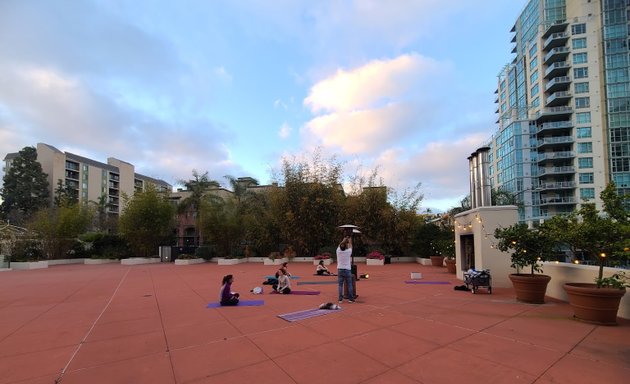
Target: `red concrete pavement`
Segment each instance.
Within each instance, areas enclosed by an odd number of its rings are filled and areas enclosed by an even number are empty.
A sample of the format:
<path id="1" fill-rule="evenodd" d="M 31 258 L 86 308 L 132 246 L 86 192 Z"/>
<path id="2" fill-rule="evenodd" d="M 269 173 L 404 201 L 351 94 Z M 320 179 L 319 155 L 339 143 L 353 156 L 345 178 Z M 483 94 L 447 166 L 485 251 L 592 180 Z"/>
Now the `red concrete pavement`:
<path id="1" fill-rule="evenodd" d="M 248 293 L 255 286 L 262 286 L 263 276 L 274 273 L 274 267 L 251 263 L 225 267 L 210 263 L 181 267 L 170 264 L 124 266 L 115 264 L 54 266 L 43 270 L 0 272 L 0 384 L 104 383 L 197 384 L 220 383 L 485 383 L 627 383 L 630 379 L 630 321 L 621 320 L 618 327 L 595 326 L 573 320 L 568 304 L 549 299 L 543 306 L 516 302 L 511 289 L 493 287 L 493 294 L 454 291 L 453 286 L 463 284 L 443 268 L 410 264 L 375 266 L 359 265 L 359 273 L 369 273 L 371 278 L 357 282 L 359 298 L 355 304 L 342 303 L 342 311 L 291 323 L 276 315 L 309 309 L 337 298 L 337 285 L 295 285 L 299 282 L 332 280 L 336 278 L 313 276 L 314 266 L 306 263 L 291 263 L 288 270 L 302 278 L 293 281 L 294 289 L 322 291 L 315 296 L 269 295 L 269 285 L 262 296 Z M 217 300 L 222 275 L 230 273 L 235 275 L 234 289 L 246 300 L 265 300 L 264 306 L 208 309 L 206 304 Z M 449 284 L 404 284 L 412 272 L 422 272 L 424 281 L 443 281 Z"/>

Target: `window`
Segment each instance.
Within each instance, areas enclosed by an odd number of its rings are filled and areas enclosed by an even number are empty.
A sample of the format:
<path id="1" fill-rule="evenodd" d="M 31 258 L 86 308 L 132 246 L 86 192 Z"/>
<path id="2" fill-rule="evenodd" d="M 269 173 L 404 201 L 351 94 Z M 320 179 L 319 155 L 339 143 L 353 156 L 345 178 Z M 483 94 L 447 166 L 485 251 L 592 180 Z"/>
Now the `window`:
<path id="1" fill-rule="evenodd" d="M 590 105 L 590 98 L 588 97 L 576 97 L 575 100 L 575 104 L 576 108 L 588 108 Z"/>
<path id="2" fill-rule="evenodd" d="M 538 45 L 534 42 L 531 47 L 530 46 L 529 53 L 530 57 L 532 57 L 536 55 L 537 46 Z"/>
<path id="3" fill-rule="evenodd" d="M 586 157 L 582 158 L 578 158 L 578 166 L 580 169 L 584 169 L 593 168 L 593 158 L 591 157 Z"/>
<path id="4" fill-rule="evenodd" d="M 578 38 L 572 40 L 572 48 L 575 49 L 582 49 L 587 47 L 586 44 L 586 38 Z"/>
<path id="5" fill-rule="evenodd" d="M 540 103 L 539 97 L 535 97 L 532 102 L 532 104 L 531 102 L 532 107 L 537 107 L 541 104 Z"/>
<path id="6" fill-rule="evenodd" d="M 591 127 L 578 127 L 577 130 L 577 138 L 588 138 L 592 137 Z"/>
<path id="7" fill-rule="evenodd" d="M 530 76 L 530 83 L 535 83 L 537 81 L 538 77 L 538 72 L 537 70 L 533 72 Z"/>
<path id="8" fill-rule="evenodd" d="M 573 56 L 573 64 L 582 64 L 587 63 L 587 54 L 586 52 L 583 52 L 579 53 L 574 53 Z"/>
<path id="9" fill-rule="evenodd" d="M 577 143 L 577 149 L 578 153 L 592 153 L 592 143 L 590 142 L 586 142 L 584 143 Z"/>
<path id="10" fill-rule="evenodd" d="M 531 88 L 531 95 L 532 97 L 536 96 L 539 92 L 539 85 L 537 84 L 535 85 Z"/>
<path id="11" fill-rule="evenodd" d="M 574 68 L 574 78 L 576 79 L 583 78 L 587 78 L 588 76 L 588 68 L 584 67 L 579 67 L 581 68 Z"/>
<path id="12" fill-rule="evenodd" d="M 581 83 L 575 83 L 574 85 L 576 94 L 584 93 L 588 93 L 589 91 L 589 83 L 587 82 L 583 82 Z"/>
<path id="13" fill-rule="evenodd" d="M 580 112 L 582 113 L 577 113 L 575 114 L 576 118 L 576 122 L 579 124 L 590 123 L 591 121 L 591 116 L 590 112 Z"/>
<path id="14" fill-rule="evenodd" d="M 537 57 L 534 57 L 530 62 L 530 70 L 534 70 L 537 66 Z"/>
<path id="15" fill-rule="evenodd" d="M 595 175 L 591 172 L 587 173 L 579 173 L 579 183 L 582 184 L 593 184 L 593 175 Z"/>
<path id="16" fill-rule="evenodd" d="M 580 23 L 582 24 L 575 24 L 571 26 L 572 34 L 572 35 L 585 34 L 586 32 L 586 24 L 584 23 Z"/>
<path id="17" fill-rule="evenodd" d="M 580 188 L 580 198 L 584 200 L 587 199 L 594 199 L 595 195 L 595 193 L 594 188 Z"/>

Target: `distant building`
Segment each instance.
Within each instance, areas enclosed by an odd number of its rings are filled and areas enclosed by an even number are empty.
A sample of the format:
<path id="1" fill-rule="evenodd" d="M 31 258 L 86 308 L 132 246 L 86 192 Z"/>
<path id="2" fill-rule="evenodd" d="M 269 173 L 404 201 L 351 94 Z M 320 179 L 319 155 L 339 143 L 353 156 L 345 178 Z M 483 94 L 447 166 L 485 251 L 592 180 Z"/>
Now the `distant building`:
<path id="1" fill-rule="evenodd" d="M 597 0 L 529 0 L 511 30 L 514 59 L 500 71 L 496 93 L 498 129 L 489 143 L 483 143 L 490 146 L 490 174 L 492 186 L 515 194 L 522 204 L 517 212 L 520 222 L 538 222 L 556 215 L 571 212 L 586 200 L 594 202 L 601 209 L 600 193 L 610 181 L 614 181 L 620 194 L 630 193 L 630 104 L 629 21 L 627 1 Z"/>
<path id="2" fill-rule="evenodd" d="M 135 173 L 134 165 L 111 157 L 107 159 L 107 163 L 103 163 L 67 152 L 63 152 L 48 144 L 37 143 L 37 159 L 43 170 L 48 175 L 51 203 L 59 180 L 71 189 L 80 203 L 86 204 L 90 201 L 98 202 L 101 196 L 105 196 L 108 204 L 107 213 L 116 215 L 120 214 L 122 209 L 121 199 L 123 194 L 131 196 L 137 191 L 143 191 L 148 185 L 152 185 L 160 191 L 168 192 L 172 191 L 172 186 L 164 181 Z M 5 156 L 5 169 L 9 169 L 12 161 L 19 153 L 10 153 Z"/>

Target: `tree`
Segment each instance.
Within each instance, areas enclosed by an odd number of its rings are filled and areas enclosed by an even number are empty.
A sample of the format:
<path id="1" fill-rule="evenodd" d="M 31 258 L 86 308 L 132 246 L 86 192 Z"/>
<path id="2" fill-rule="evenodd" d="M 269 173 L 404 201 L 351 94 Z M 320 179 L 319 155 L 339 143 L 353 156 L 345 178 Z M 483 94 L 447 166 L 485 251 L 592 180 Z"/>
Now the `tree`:
<path id="1" fill-rule="evenodd" d="M 47 180 L 47 176 L 42 170 L 41 164 L 37 160 L 37 153 L 35 147 L 24 147 L 12 161 L 3 179 L 3 188 L 0 194 L 3 200 L 0 210 L 4 217 L 18 224 L 38 210 L 49 205 L 49 184 Z"/>
<path id="2" fill-rule="evenodd" d="M 133 253 L 140 256 L 147 257 L 155 253 L 160 244 L 172 243 L 173 229 L 175 225 L 175 210 L 168 200 L 166 196 L 157 191 L 152 185 L 144 191 L 135 193 L 130 200 L 125 201 L 126 205 L 119 219 L 119 230 L 133 248 Z"/>
<path id="3" fill-rule="evenodd" d="M 194 168 L 192 172 L 193 179 L 189 180 L 180 180 L 180 183 L 184 185 L 187 191 L 191 192 L 190 196 L 182 200 L 178 207 L 178 213 L 192 212 L 195 218 L 197 231 L 197 245 L 203 244 L 203 239 L 199 235 L 203 224 L 202 217 L 202 200 L 207 199 L 215 199 L 219 198 L 205 193 L 211 188 L 217 188 L 221 186 L 217 181 L 209 179 L 207 171 L 200 175 Z"/>
<path id="4" fill-rule="evenodd" d="M 78 203 L 78 195 L 75 189 L 74 189 L 63 181 L 62 179 L 57 179 L 57 186 L 54 192 L 54 196 L 53 201 L 55 206 L 66 206 Z"/>
<path id="5" fill-rule="evenodd" d="M 86 231 L 92 220 L 93 215 L 92 211 L 85 206 L 75 203 L 73 204 L 66 204 L 59 206 L 47 207 L 36 212 L 28 226 L 40 237 L 43 249 L 48 259 L 53 259 L 64 258 L 66 254 L 71 248 L 77 237 Z"/>

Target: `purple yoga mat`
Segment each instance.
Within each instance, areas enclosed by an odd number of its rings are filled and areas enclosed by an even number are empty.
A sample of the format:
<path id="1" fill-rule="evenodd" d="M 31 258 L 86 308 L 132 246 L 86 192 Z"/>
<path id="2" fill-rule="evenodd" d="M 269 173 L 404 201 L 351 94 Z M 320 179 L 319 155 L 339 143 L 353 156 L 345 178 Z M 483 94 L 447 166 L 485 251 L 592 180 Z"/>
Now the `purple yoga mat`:
<path id="1" fill-rule="evenodd" d="M 292 290 L 290 294 L 299 295 L 318 295 L 321 293 L 318 291 L 300 291 Z M 270 294 L 281 294 L 276 291 L 271 291 Z"/>
<path id="2" fill-rule="evenodd" d="M 450 282 L 442 281 L 422 281 L 412 280 L 408 280 L 404 282 L 407 284 L 431 284 L 442 285 L 446 285 L 450 284 Z"/>
<path id="3" fill-rule="evenodd" d="M 264 305 L 264 300 L 240 300 L 237 306 L 260 306 Z M 223 306 L 218 302 L 212 302 L 207 305 L 207 308 L 229 307 L 232 307 L 230 306 Z"/>

